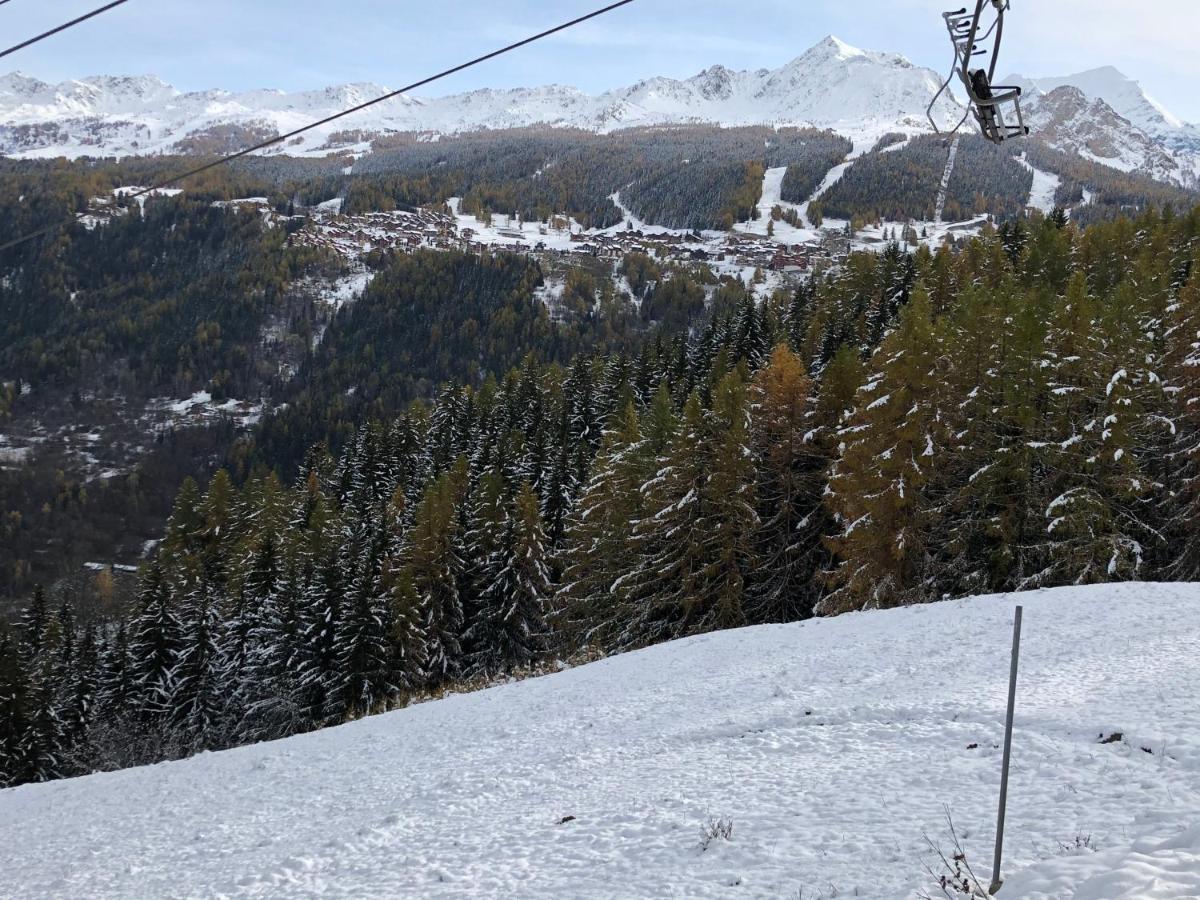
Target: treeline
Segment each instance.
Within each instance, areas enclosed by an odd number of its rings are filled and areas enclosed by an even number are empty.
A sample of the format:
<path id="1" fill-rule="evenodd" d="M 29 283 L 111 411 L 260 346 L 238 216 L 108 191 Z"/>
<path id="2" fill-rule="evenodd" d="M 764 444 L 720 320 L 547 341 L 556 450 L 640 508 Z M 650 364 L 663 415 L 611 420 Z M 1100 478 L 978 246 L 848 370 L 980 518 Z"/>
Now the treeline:
<path id="1" fill-rule="evenodd" d="M 425 251 L 377 258 L 377 275 L 359 300 L 340 310 L 280 398 L 285 408 L 263 419 L 252 438 L 236 447 L 229 464 L 240 479 L 264 465 L 286 477 L 293 474 L 311 445 L 324 442 L 334 453 L 347 446 L 360 422 L 396 416 L 412 401 L 432 398 L 447 381 L 478 388 L 490 373 L 507 371 L 532 353 L 544 361 L 566 364 L 580 352 L 634 352 L 657 335 L 671 336 L 701 325 L 710 310 L 727 311 L 749 294 L 737 278 L 718 278 L 707 270 L 665 265 L 642 254 L 630 254 L 617 268 L 629 281 L 636 303 L 618 286 L 608 263 L 547 273 L 539 261 L 516 253 L 482 255 Z M 553 317 L 543 295 L 552 282 L 563 290 Z"/>
<path id="2" fill-rule="evenodd" d="M 356 163 L 346 191 L 346 210 L 353 213 L 442 203 L 454 196 L 462 197 L 462 211 L 478 215 L 517 215 L 528 221 L 545 221 L 564 212 L 586 227 L 608 227 L 621 223 L 622 215 L 611 199 L 615 193 L 645 222 L 663 227 L 723 229 L 750 218 L 758 201 L 763 168 L 794 166 L 797 188 L 815 178 L 814 188 L 828 169 L 848 153 L 849 142 L 831 133 L 811 129 L 721 128 L 694 126 L 626 130 L 607 135 L 560 129 L 526 129 L 468 134 L 433 142 L 406 140 L 379 143 L 380 149 Z M 748 173 L 753 166 L 759 172 L 756 186 Z"/>
<path id="3" fill-rule="evenodd" d="M 123 209 L 102 227 L 68 226 L 63 231 L 4 252 L 0 298 L 0 381 L 39 385 L 39 389 L 73 384 L 86 373 L 88 390 L 118 390 L 135 396 L 182 395 L 207 387 L 218 395 L 245 396 L 271 382 L 274 374 L 257 353 L 265 321 L 277 316 L 303 340 L 315 329 L 312 302 L 293 304 L 287 290 L 300 275 L 338 271 L 342 263 L 323 251 L 288 246 L 286 230 L 264 228 L 257 212 L 212 207 L 213 192 L 223 199 L 241 189 L 265 188 L 262 181 L 246 180 L 235 172 L 218 187 L 217 181 L 173 199 L 149 198 L 143 211 Z M 24 234 L 88 210 L 94 197 L 111 197 L 114 183 L 142 175 L 154 177 L 159 165 L 142 164 L 125 166 L 19 167 L 0 177 L 0 218 L 7 234 Z"/>
<path id="4" fill-rule="evenodd" d="M 918 136 L 898 150 L 873 152 L 856 161 L 840 180 L 821 196 L 821 207 L 826 217 L 868 222 L 881 221 L 932 220 L 949 153 L 949 141 L 938 136 Z M 1008 154 L 978 136 L 968 135 L 960 138 L 957 161 L 948 184 L 944 219 L 958 221 L 989 212 L 998 218 L 1011 218 L 1022 214 L 1030 197 L 1033 175 Z"/>
<path id="5" fill-rule="evenodd" d="M 1200 200 L 1200 193 L 1162 183 L 1144 175 L 1124 172 L 1102 164 L 1053 150 L 1035 140 L 1025 146 L 1027 162 L 1039 169 L 1056 174 L 1061 178 L 1055 197 L 1055 204 L 1071 211 L 1072 220 L 1082 226 L 1124 217 L 1136 216 L 1148 209 L 1172 207 L 1177 210 L 1188 210 Z"/>
<path id="6" fill-rule="evenodd" d="M 640 219 L 656 225 L 687 230 L 732 230 L 734 224 L 757 218 L 757 205 L 761 198 L 764 170 L 761 163 L 722 163 L 698 160 L 659 168 L 651 175 L 636 181 L 621 193 L 622 200 Z"/>
<path id="7" fill-rule="evenodd" d="M 417 405 L 389 421 L 360 428 L 339 459 L 315 446 L 291 489 L 266 474 L 238 489 L 219 476 L 204 494 L 185 483 L 160 550 L 129 618 L 89 632 L 35 604 L 11 639 L 0 724 L 9 781 L 49 777 L 287 734 L 404 702 L 410 693 L 508 672 L 585 648 L 611 653 L 708 630 L 988 592 L 1133 579 L 1200 579 L 1200 210 L 1185 217 L 1153 214 L 1081 231 L 1060 219 L 1013 223 L 952 252 L 855 256 L 844 272 L 758 305 L 746 300 L 715 316 L 694 338 L 652 342 L 636 354 L 584 354 L 565 368 L 533 361 L 475 389 L 448 386 L 432 407 Z"/>
<path id="8" fill-rule="evenodd" d="M 781 197 L 782 201 L 799 204 L 806 202 L 821 184 L 830 170 L 843 162 L 853 150 L 853 142 L 832 132 L 819 132 L 807 137 L 798 159 L 793 159 L 789 164 L 782 184 Z"/>

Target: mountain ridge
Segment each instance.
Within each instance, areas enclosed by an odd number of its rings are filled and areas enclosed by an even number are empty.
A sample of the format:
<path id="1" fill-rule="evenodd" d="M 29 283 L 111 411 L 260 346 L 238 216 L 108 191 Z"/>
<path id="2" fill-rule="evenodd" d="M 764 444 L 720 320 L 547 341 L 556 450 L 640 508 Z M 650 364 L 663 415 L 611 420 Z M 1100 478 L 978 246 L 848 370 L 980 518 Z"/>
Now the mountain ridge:
<path id="1" fill-rule="evenodd" d="M 869 147 L 884 132 L 918 133 L 930 130 L 924 111 L 941 87 L 943 76 L 896 53 L 861 49 L 830 35 L 780 67 L 736 70 L 717 64 L 687 78 L 651 77 L 595 95 L 561 84 L 501 89 L 486 88 L 438 97 L 402 95 L 316 131 L 277 151 L 300 156 L 361 149 L 365 137 L 401 132 L 445 134 L 539 126 L 576 128 L 604 133 L 632 127 L 669 125 L 768 126 L 811 126 L 833 129 Z M 307 125 L 391 91 L 368 81 L 290 93 L 278 89 L 181 91 L 156 76 L 93 76 L 53 84 L 16 72 L 0 77 L 0 154 L 24 158 L 103 156 L 217 152 Z M 1026 88 L 1028 117 L 1051 147 L 1188 188 L 1200 184 L 1200 126 L 1186 123 L 1145 93 L 1140 84 L 1109 65 L 1068 76 L 1032 78 L 1016 74 L 1006 81 Z M 964 109 L 949 92 L 934 107 L 939 126 L 948 129 L 961 120 Z M 1064 87 L 1079 92 L 1065 100 Z"/>
<path id="2" fill-rule="evenodd" d="M 538 125 L 578 127 L 603 132 L 644 125 L 682 124 L 854 126 L 855 130 L 880 131 L 896 125 L 912 130 L 924 129 L 925 108 L 940 84 L 940 77 L 897 54 L 860 50 L 831 35 L 782 67 L 736 71 L 717 64 L 683 80 L 657 76 L 595 95 L 564 85 L 506 89 L 485 89 L 439 97 L 396 97 L 323 132 L 325 140 L 336 130 L 457 132 Z M 209 127 L 266 121 L 283 131 L 389 92 L 386 87 L 362 82 L 294 93 L 263 89 L 235 93 L 221 90 L 181 92 L 155 76 L 94 76 L 53 85 L 17 72 L 0 78 L 0 152 L 17 156 L 127 154 L 171 151 L 181 139 Z M 941 124 L 950 126 L 961 117 L 961 106 L 945 96 L 935 110 Z M 52 124 L 59 127 L 40 139 L 28 133 Z M 309 142 L 302 152 L 312 152 L 326 141 Z"/>

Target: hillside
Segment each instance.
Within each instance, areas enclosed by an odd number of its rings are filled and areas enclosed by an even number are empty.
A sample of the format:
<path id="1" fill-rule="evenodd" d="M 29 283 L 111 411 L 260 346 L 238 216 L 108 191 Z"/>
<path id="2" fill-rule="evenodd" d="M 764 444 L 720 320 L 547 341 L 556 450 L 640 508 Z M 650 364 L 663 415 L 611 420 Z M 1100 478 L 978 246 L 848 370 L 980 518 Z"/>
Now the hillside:
<path id="1" fill-rule="evenodd" d="M 301 737 L 158 766 L 0 792 L 0 867 L 14 896 L 610 897 L 614 896 L 903 898 L 936 889 L 921 865 L 931 857 L 923 835 L 947 844 L 946 806 L 978 872 L 990 868 L 1012 611 L 1018 600 L 1027 607 L 1005 871 L 1015 875 L 1002 897 L 1112 899 L 1196 896 L 1195 815 L 1200 806 L 1200 735 L 1193 704 L 1200 682 L 1200 586 L 1121 585 L 990 597 L 696 637 L 533 680 L 449 698 Z M 720 817 L 733 821 L 733 839 L 700 847 L 701 825 Z M 1065 851 L 1078 837 L 1100 851 Z"/>

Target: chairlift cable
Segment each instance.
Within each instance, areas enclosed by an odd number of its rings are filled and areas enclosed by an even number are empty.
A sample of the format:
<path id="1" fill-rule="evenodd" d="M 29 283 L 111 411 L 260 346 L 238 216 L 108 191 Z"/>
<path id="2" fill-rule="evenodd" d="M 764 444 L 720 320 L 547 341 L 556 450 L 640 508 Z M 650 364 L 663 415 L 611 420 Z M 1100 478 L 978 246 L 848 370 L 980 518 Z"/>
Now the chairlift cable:
<path id="1" fill-rule="evenodd" d="M 129 0 L 115 0 L 105 5 L 14 46 L 0 52 L 0 58 L 3 58 L 76 26 L 124 4 Z M 1 4 L 10 0 L 0 0 Z"/>
<path id="2" fill-rule="evenodd" d="M 635 0 L 619 0 L 606 6 L 413 83 L 302 127 L 225 156 L 219 159 L 155 183 L 150 186 L 122 196 L 126 201 L 135 200 L 168 187 L 178 182 L 284 142 L 307 132 L 461 72 L 579 25 L 631 4 Z M 83 214 L 79 214 L 72 219 L 54 224 L 0 245 L 1 252 L 50 233 L 80 220 Z M 122 4 L 128 0 L 116 0 Z"/>

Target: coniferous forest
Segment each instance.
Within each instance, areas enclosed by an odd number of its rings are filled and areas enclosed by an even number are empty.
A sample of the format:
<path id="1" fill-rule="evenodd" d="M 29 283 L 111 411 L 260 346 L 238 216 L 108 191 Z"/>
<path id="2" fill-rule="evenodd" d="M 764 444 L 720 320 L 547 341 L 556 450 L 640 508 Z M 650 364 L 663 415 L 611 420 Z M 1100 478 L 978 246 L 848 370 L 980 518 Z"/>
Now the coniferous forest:
<path id="1" fill-rule="evenodd" d="M 510 368 L 455 376 L 431 402 L 397 400 L 335 443 L 322 437 L 286 472 L 261 464 L 180 486 L 162 542 L 142 572 L 132 608 L 111 618 L 89 617 L 39 591 L 0 645 L 0 786 L 144 763 L 315 729 L 434 694 L 584 656 L 617 652 L 706 631 L 993 592 L 1110 580 L 1200 580 L 1200 215 L 1151 212 L 1081 228 L 1061 216 L 1015 220 L 951 250 L 854 254 L 838 271 L 762 301 L 730 292 L 686 328 L 622 346 L 531 352 Z M 520 269 L 500 265 L 489 277 L 521 279 Z"/>

